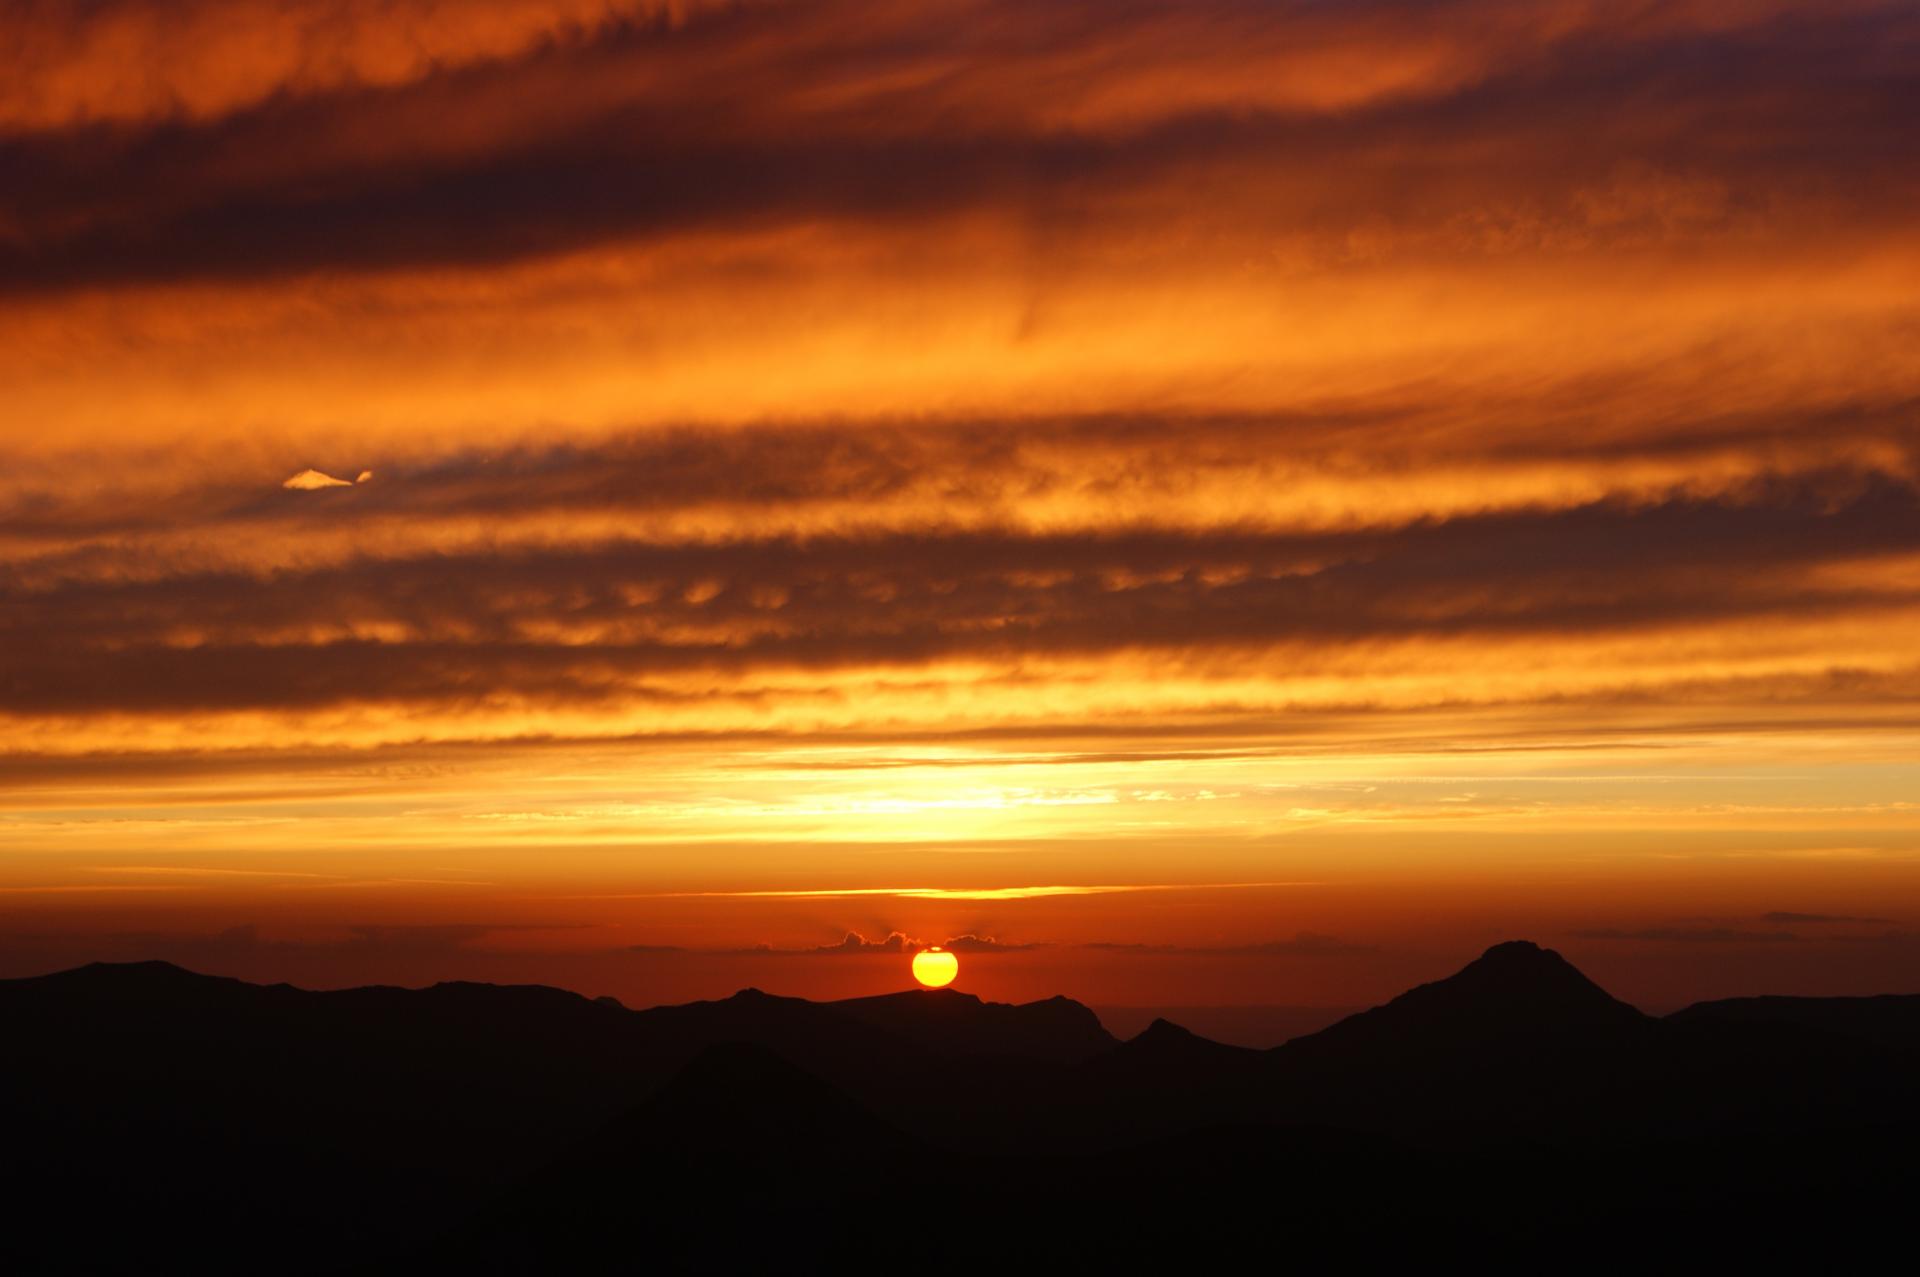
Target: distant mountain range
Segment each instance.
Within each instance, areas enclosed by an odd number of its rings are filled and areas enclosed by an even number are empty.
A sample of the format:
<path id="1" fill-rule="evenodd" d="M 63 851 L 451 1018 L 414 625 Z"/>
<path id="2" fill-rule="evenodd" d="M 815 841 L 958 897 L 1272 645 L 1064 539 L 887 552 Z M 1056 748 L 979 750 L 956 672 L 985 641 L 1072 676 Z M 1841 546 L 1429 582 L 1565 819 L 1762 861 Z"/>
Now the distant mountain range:
<path id="1" fill-rule="evenodd" d="M 1094 1008 L 1105 1027 L 1118 1037 L 1131 1039 L 1157 1019 L 1165 1019 L 1202 1036 L 1222 1043 L 1265 1049 L 1322 1029 L 1365 1008 L 1358 1006 L 1261 1004 L 1183 1005 L 1102 1005 Z"/>
<path id="2" fill-rule="evenodd" d="M 1457 1262 L 1551 1270 L 1695 1253 L 1778 1262 L 1798 1251 L 1830 1265 L 1900 1237 L 1919 1182 L 1909 1153 L 1919 1129 L 1920 997 L 1736 999 L 1652 1018 L 1613 998 L 1552 951 L 1516 941 L 1496 946 L 1458 973 L 1269 1051 L 1222 1045 L 1161 1019 L 1123 1043 L 1071 999 L 1006 1006 L 947 989 L 820 1004 L 747 990 L 725 1000 L 638 1011 L 548 988 L 462 984 L 317 992 L 198 975 L 164 963 L 105 964 L 0 984 L 0 1271 L 488 1271 L 821 1269 L 876 1265 L 931 1269 L 1262 1262 Z"/>

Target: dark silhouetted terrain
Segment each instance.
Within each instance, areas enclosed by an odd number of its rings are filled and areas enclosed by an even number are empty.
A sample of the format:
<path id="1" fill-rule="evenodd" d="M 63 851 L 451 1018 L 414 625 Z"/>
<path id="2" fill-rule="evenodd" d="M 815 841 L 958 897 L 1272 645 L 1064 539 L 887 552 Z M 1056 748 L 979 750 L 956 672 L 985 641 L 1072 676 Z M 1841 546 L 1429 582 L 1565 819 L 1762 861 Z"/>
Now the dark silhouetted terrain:
<path id="1" fill-rule="evenodd" d="M 1265 1263 L 1459 1262 L 1532 1269 L 1813 1258 L 1830 1267 L 1902 1236 L 1913 1191 L 1920 997 L 1717 1001 L 1654 1019 L 1610 997 L 1553 952 L 1520 942 L 1497 946 L 1456 974 L 1270 1051 L 1223 1046 L 1161 1019 L 1124 1043 L 1066 998 L 1012 1007 L 944 989 L 820 1004 L 748 990 L 722 1001 L 637 1011 L 551 989 L 462 984 L 317 992 L 200 976 L 163 963 L 101 965 L 0 985 L 0 1118 L 7 1136 L 0 1271 L 445 1271 L 817 1269 L 904 1264 L 920 1270 L 1213 1264 L 1250 1255 Z"/>
<path id="2" fill-rule="evenodd" d="M 1365 1008 L 1352 1006 L 1247 1005 L 1172 1005 L 1164 1006 L 1104 1006 L 1095 1008 L 1104 1026 L 1117 1037 L 1132 1038 L 1156 1020 L 1164 1019 L 1221 1043 L 1267 1049 L 1297 1037 L 1320 1030 Z"/>

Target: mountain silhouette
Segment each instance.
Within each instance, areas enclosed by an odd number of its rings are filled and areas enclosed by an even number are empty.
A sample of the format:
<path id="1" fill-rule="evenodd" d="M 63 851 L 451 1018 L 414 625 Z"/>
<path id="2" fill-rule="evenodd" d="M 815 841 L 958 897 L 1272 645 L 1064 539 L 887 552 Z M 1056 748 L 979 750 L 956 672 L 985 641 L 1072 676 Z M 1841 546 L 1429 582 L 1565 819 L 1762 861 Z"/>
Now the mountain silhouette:
<path id="1" fill-rule="evenodd" d="M 1224 1046 L 1163 1020 L 1117 1043 L 1087 1008 L 1061 997 L 1014 1007 L 944 989 L 820 1003 L 745 990 L 731 998 L 641 1010 L 543 987 L 464 983 L 315 992 L 200 975 L 163 963 L 101 964 L 0 985 L 0 1121 L 10 1153 L 0 1161 L 1 1268 L 21 1272 L 188 1268 L 198 1271 L 387 1269 L 525 1271 L 530 1267 L 712 1269 L 843 1267 L 848 1257 L 910 1255 L 918 1268 L 1223 1263 L 1262 1244 L 1300 1262 L 1531 1264 L 1572 1237 L 1585 1260 L 1679 1243 L 1773 1262 L 1803 1246 L 1832 1262 L 1892 1230 L 1916 1184 L 1906 1151 L 1920 1124 L 1912 1079 L 1920 999 L 1731 999 L 1654 1019 L 1614 999 L 1553 951 L 1514 941 L 1378 1007 L 1267 1052 Z"/>
<path id="2" fill-rule="evenodd" d="M 474 1221 L 431 1247 L 432 1266 L 467 1271 L 522 1273 L 542 1270 L 582 1239 L 627 1236 L 644 1249 L 644 1267 L 735 1272 L 790 1261 L 795 1237 L 806 1236 L 814 1247 L 834 1250 L 872 1243 L 875 1223 L 867 1218 L 874 1176 L 931 1162 L 934 1151 L 885 1124 L 845 1094 L 760 1047 L 732 1044 L 706 1048 L 655 1093 L 495 1200 Z"/>
<path id="3" fill-rule="evenodd" d="M 1243 1081 L 1256 1076 L 1263 1057 L 1256 1050 L 1212 1042 L 1164 1019 L 1157 1019 L 1135 1037 L 1093 1061 L 1073 1076 L 1072 1085 L 1085 1091 L 1102 1094 L 1103 1103 L 1109 1101 L 1114 1087 L 1129 1085 L 1142 1092 L 1163 1091 L 1169 1087 L 1208 1086 L 1219 1088 L 1232 1081 Z"/>
<path id="4" fill-rule="evenodd" d="M 1734 1023 L 1794 1028 L 1908 1052 L 1920 1053 L 1920 995 L 1880 995 L 1864 997 L 1802 997 L 1768 996 L 1727 999 L 1694 1004 L 1669 1017 L 1677 1023 L 1702 1025 Z"/>
<path id="5" fill-rule="evenodd" d="M 1494 946 L 1458 972 L 1270 1051 L 1263 1111 L 1275 1119 L 1332 1123 L 1359 1129 L 1388 1130 L 1454 1144 L 1571 1136 L 1635 1102 L 1622 1090 L 1656 1067 L 1660 1023 L 1608 995 L 1554 951 L 1520 940 Z"/>
<path id="6" fill-rule="evenodd" d="M 1087 1060 L 1117 1045 L 1092 1010 L 1064 996 L 1022 1005 L 983 1002 L 974 995 L 950 989 L 918 990 L 833 1002 L 830 1006 L 849 1017 L 899 1035 L 923 1047 L 941 1051 L 1068 1062 Z"/>
<path id="7" fill-rule="evenodd" d="M 1164 1018 L 1157 1018 L 1125 1044 L 1127 1056 L 1159 1060 L 1179 1060 L 1197 1057 L 1215 1059 L 1243 1057 L 1248 1049 L 1212 1042 Z"/>
<path id="8" fill-rule="evenodd" d="M 1417 1044 L 1423 1050 L 1475 1049 L 1489 1043 L 1552 1042 L 1580 1043 L 1642 1032 L 1650 1020 L 1639 1011 L 1607 994 L 1556 952 L 1522 940 L 1494 945 L 1455 975 L 1411 989 L 1382 1006 L 1360 1013 L 1287 1046 L 1311 1042 L 1319 1049 L 1357 1049 L 1380 1042 L 1401 1050 Z"/>

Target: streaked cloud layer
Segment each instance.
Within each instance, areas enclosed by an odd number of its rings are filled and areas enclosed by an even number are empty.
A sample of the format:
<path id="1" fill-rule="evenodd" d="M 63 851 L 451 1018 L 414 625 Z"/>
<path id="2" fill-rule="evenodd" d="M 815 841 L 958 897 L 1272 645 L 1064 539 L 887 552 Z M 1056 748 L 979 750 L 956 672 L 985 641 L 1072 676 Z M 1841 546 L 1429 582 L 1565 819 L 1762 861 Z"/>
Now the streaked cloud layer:
<path id="1" fill-rule="evenodd" d="M 1546 925 L 1611 954 L 1741 949 L 1761 915 L 1920 919 L 1912 779 L 1920 714 L 1920 240 L 1912 146 L 1920 15 L 1910 3 L 1743 3 L 844 0 L 783 3 L 110 0 L 4 9 L 0 192 L 0 908 L 52 936 L 435 925 L 479 943 L 810 949 L 854 935 L 987 935 L 1091 963 L 1094 943 L 1239 953 L 1297 932 L 1391 952 Z"/>

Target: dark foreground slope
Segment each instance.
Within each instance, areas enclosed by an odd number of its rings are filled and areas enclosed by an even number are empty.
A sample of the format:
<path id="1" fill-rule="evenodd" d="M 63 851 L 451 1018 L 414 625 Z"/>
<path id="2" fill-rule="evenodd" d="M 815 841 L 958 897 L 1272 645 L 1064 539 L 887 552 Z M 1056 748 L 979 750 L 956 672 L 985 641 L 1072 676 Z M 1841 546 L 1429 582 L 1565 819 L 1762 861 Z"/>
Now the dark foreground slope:
<path id="1" fill-rule="evenodd" d="M 1791 1028 L 1824 1037 L 1848 1040 L 1906 1052 L 1920 1052 L 1920 995 L 1885 995 L 1865 997 L 1801 997 L 1767 996 L 1702 1002 L 1671 1016 L 1675 1023 L 1701 1027 L 1737 1024 Z"/>
<path id="2" fill-rule="evenodd" d="M 1247 1252 L 1332 1263 L 1467 1258 L 1488 1266 L 1563 1267 L 1660 1254 L 1840 1257 L 1888 1238 L 1913 1190 L 1915 1000 L 1799 999 L 1709 1004 L 1657 1021 L 1613 999 L 1552 952 L 1518 942 L 1496 947 L 1457 974 L 1270 1052 L 1222 1047 L 1164 1022 L 1117 1044 L 1086 1009 L 1062 998 L 1013 1008 L 945 990 L 821 1004 L 760 994 L 640 1012 L 550 989 L 463 985 L 318 993 L 199 976 L 164 964 L 105 965 L 0 985 L 0 1127 L 8 1136 L 0 1190 L 0 1271 L 526 1271 L 543 1267 L 725 1271 L 908 1262 L 919 1268 L 1215 1262 Z"/>

